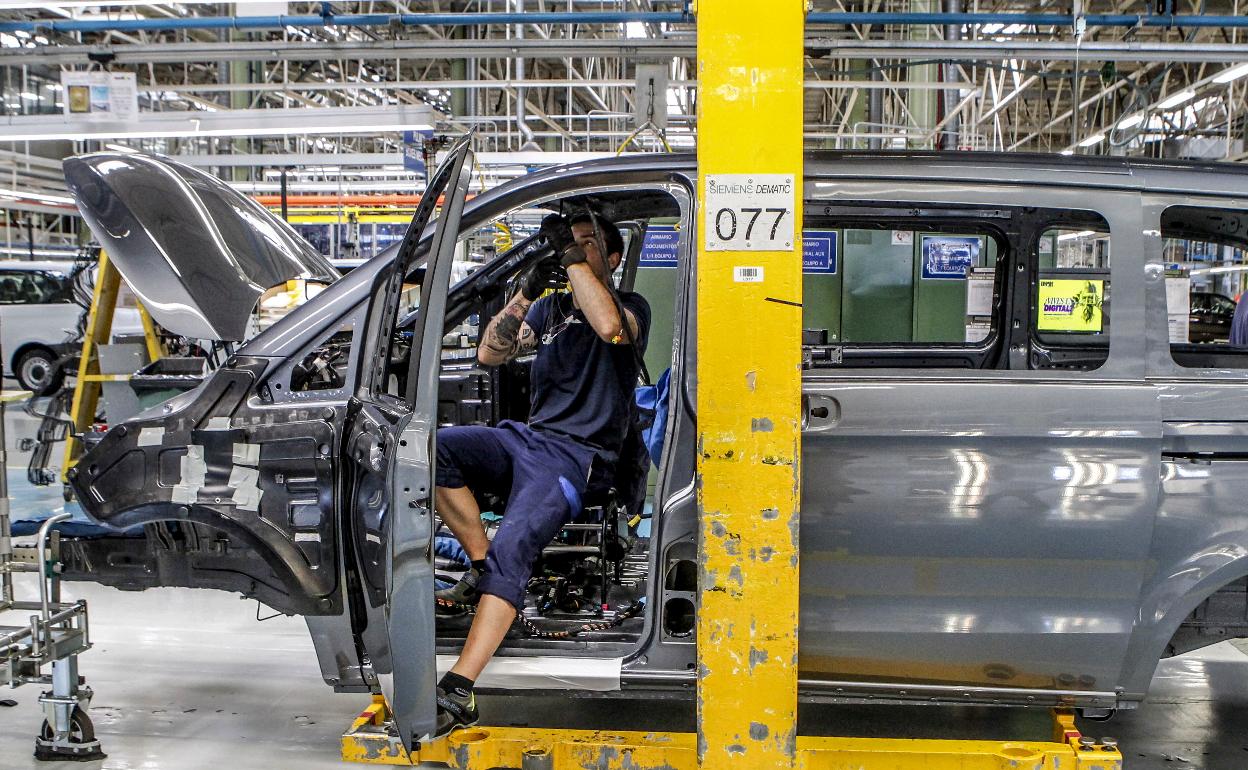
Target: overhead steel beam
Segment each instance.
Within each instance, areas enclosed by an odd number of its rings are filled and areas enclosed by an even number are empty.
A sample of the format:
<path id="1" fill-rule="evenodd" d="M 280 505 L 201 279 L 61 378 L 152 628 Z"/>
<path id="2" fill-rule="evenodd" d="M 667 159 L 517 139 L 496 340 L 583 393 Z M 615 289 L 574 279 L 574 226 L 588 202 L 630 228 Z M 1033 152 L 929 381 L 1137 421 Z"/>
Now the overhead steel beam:
<path id="1" fill-rule="evenodd" d="M 521 54 L 527 58 L 616 57 L 631 59 L 691 58 L 697 45 L 691 40 L 607 39 L 560 40 L 526 38 L 521 42 L 515 39 L 446 41 L 430 40 L 389 40 L 340 42 L 234 41 L 215 43 L 165 43 L 146 45 L 94 45 L 0 49 L 0 66 L 87 64 L 101 59 L 118 65 L 234 61 L 306 61 L 330 59 L 390 59 L 513 58 Z M 805 40 L 807 54 L 849 58 L 927 59 L 977 61 L 1008 58 L 1062 60 L 1200 62 L 1220 63 L 1248 61 L 1248 47 L 1241 44 L 1218 44 L 1130 42 L 1087 42 L 1077 46 L 1074 41 L 933 41 L 853 40 L 814 36 Z"/>
<path id="2" fill-rule="evenodd" d="M 611 56 L 630 58 L 657 58 L 692 57 L 695 52 L 695 42 L 681 40 L 615 39 L 547 40 L 527 37 L 522 42 L 515 39 L 441 41 L 437 40 L 313 41 L 232 41 L 217 43 L 164 43 L 145 45 L 95 45 L 0 49 L 0 67 L 39 64 L 82 64 L 104 60 L 116 65 L 235 61 L 303 61 L 341 59 L 447 59 L 473 57 L 484 58 L 513 58 L 519 54 L 529 58 L 553 58 Z"/>
<path id="3" fill-rule="evenodd" d="M 1152 43 L 1140 42 L 1088 42 L 1078 45 L 1073 41 L 944 41 L 842 40 L 830 38 L 808 38 L 805 44 L 808 56 L 823 53 L 830 57 L 845 58 L 928 59 L 977 61 L 1010 59 L 1034 60 L 1164 62 L 1221 63 L 1248 61 L 1248 46 L 1241 44 Z"/>
<path id="4" fill-rule="evenodd" d="M 675 24 L 693 22 L 692 16 L 683 12 L 649 11 L 593 11 L 563 12 L 492 12 L 292 15 L 256 16 L 196 16 L 109 20 L 41 19 L 0 22 L 0 32 L 22 31 L 32 33 L 132 32 L 178 30 L 264 30 L 338 28 L 447 27 L 494 25 L 582 24 L 613 25 L 632 23 Z M 914 26 L 1016 24 L 1032 26 L 1075 27 L 1078 18 L 1089 28 L 1104 27 L 1218 27 L 1225 28 L 1248 27 L 1248 17 L 1233 15 L 1194 14 L 1086 14 L 994 12 L 990 13 L 909 12 L 816 12 L 805 14 L 804 23 L 840 26 L 861 24 Z"/>
<path id="5" fill-rule="evenodd" d="M 513 88 L 521 84 L 514 79 L 495 80 L 432 80 L 410 81 L 357 81 L 332 83 L 321 81 L 297 82 L 176 84 L 140 87 L 138 91 L 142 94 L 233 92 L 281 92 L 375 90 L 381 91 L 400 90 Z M 804 87 L 811 90 L 856 89 L 937 90 L 976 87 L 974 82 L 911 83 L 837 79 L 833 80 L 806 80 Z M 580 79 L 556 78 L 524 81 L 523 85 L 528 88 L 563 87 L 606 88 L 634 88 L 636 79 L 614 79 L 610 78 Z M 669 80 L 668 85 L 673 88 L 692 88 L 698 85 L 697 80 Z"/>

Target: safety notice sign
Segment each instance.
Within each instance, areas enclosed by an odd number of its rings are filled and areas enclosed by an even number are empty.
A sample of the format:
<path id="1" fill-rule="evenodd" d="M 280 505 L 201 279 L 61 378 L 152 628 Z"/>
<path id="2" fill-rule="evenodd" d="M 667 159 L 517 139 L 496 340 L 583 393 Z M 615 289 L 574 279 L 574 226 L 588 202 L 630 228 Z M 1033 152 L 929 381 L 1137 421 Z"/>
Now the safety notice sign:
<path id="1" fill-rule="evenodd" d="M 794 213 L 797 193 L 793 176 L 784 174 L 708 174 L 706 178 L 704 235 L 706 251 L 777 251 L 792 250 L 794 243 Z"/>

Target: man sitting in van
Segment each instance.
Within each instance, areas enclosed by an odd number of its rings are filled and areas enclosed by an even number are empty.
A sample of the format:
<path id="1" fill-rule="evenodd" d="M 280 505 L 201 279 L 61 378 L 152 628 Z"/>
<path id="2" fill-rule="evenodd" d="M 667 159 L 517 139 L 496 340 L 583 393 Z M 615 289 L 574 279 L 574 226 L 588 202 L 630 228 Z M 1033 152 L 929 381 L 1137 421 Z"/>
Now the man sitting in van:
<path id="1" fill-rule="evenodd" d="M 624 251 L 622 238 L 615 224 L 588 213 L 567 219 L 553 214 L 543 220 L 541 229 L 556 255 L 533 266 L 522 278 L 519 291 L 489 323 L 478 346 L 478 361 L 493 367 L 536 349 L 531 371 L 530 417 L 527 424 L 504 420 L 495 427 L 459 426 L 439 430 L 437 437 L 436 508 L 471 560 L 471 567 L 456 585 L 438 593 L 439 606 L 476 604 L 476 612 L 461 655 L 437 687 L 438 736 L 478 721 L 473 686 L 524 605 L 527 586 L 537 557 L 562 527 L 581 513 L 584 497 L 607 489 L 631 418 L 631 403 L 650 322 L 650 307 L 639 294 L 620 292 L 618 305 L 609 281 Z M 506 500 L 505 515 L 492 541 L 487 539 L 476 494 L 486 491 Z M 542 294 L 569 284 L 571 293 Z"/>

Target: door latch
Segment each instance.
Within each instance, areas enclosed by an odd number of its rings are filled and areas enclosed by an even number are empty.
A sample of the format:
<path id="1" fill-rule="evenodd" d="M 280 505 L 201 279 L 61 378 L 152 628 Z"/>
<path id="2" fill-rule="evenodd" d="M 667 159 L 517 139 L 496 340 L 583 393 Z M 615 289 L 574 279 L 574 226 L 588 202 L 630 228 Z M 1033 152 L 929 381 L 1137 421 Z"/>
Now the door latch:
<path id="1" fill-rule="evenodd" d="M 802 394 L 802 406 L 801 429 L 805 431 L 814 431 L 827 429 L 833 427 L 839 422 L 841 415 L 840 404 L 835 398 L 821 394 Z"/>

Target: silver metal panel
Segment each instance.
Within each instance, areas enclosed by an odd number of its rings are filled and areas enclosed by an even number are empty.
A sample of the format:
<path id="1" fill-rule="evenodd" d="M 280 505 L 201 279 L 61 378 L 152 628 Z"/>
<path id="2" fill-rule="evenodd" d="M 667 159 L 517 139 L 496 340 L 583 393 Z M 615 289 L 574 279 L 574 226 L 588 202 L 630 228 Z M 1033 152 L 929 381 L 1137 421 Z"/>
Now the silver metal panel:
<path id="1" fill-rule="evenodd" d="M 264 291 L 287 280 L 301 278 L 331 282 L 339 276 L 334 267 L 289 226 L 255 202 L 206 173 L 163 158 L 131 153 L 97 153 L 64 160 L 66 182 L 94 236 L 158 323 L 177 334 L 200 339 L 243 340 L 256 301 Z"/>
<path id="2" fill-rule="evenodd" d="M 803 436 L 801 661 L 803 678 L 1099 691 L 1114 689 L 1135 620 L 1139 591 L 1147 566 L 1156 504 L 1160 434 L 1155 392 L 1152 387 L 1115 384 L 943 383 L 883 378 L 865 382 L 807 381 L 806 394 L 838 404 L 826 421 L 812 418 Z"/>

